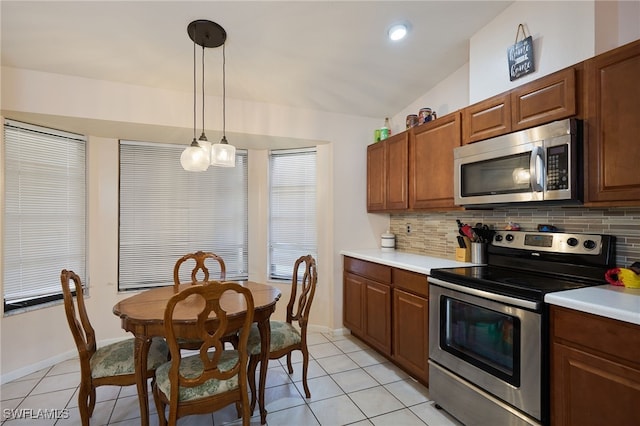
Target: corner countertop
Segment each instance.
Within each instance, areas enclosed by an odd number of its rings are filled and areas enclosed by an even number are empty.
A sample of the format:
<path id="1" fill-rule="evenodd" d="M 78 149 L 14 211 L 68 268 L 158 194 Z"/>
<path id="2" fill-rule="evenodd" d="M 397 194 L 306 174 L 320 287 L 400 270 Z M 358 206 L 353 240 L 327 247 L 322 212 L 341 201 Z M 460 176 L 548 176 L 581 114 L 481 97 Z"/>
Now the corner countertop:
<path id="1" fill-rule="evenodd" d="M 545 302 L 554 305 L 560 306 L 609 318 L 640 325 L 640 289 L 627 288 L 609 285 L 601 285 L 545 294 Z"/>
<path id="2" fill-rule="evenodd" d="M 383 251 L 380 249 L 355 249 L 353 250 L 342 250 L 340 254 L 364 260 L 428 275 L 430 274 L 431 269 L 454 267 L 477 266 L 477 264 L 461 262 L 448 259 L 421 255 L 394 250 L 390 251 Z"/>

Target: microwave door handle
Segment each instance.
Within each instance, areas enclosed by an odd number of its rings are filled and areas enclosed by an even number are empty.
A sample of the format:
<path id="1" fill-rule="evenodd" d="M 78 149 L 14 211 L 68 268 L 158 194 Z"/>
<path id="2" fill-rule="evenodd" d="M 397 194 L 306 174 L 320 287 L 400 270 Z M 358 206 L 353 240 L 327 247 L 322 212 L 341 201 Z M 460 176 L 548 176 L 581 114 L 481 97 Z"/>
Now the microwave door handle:
<path id="1" fill-rule="evenodd" d="M 531 153 L 530 164 L 530 181 L 533 192 L 541 192 L 544 190 L 543 185 L 543 178 L 545 175 L 544 154 L 544 150 L 539 146 L 533 148 Z"/>

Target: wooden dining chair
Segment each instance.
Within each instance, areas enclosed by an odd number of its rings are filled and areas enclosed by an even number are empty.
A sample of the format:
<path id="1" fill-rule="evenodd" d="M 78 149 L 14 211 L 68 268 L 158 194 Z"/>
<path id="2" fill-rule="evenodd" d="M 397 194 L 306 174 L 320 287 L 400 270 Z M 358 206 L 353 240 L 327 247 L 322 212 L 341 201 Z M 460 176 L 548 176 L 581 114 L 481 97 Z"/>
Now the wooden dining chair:
<path id="1" fill-rule="evenodd" d="M 175 263 L 173 275 L 174 279 L 174 286 L 177 292 L 181 283 L 185 283 L 180 280 L 180 269 L 185 262 L 192 260 L 196 263 L 190 274 L 192 284 L 199 282 L 209 281 L 210 274 L 206 263 L 207 259 L 211 259 L 217 262 L 218 265 L 214 264 L 219 270 L 219 275 L 218 279 L 223 282 L 226 278 L 226 267 L 223 259 L 216 254 L 211 252 L 197 251 L 197 252 L 184 255 Z M 201 273 L 203 277 L 198 277 L 199 273 Z"/>
<path id="2" fill-rule="evenodd" d="M 247 344 L 254 313 L 254 301 L 249 289 L 233 282 L 217 282 L 189 287 L 174 295 L 167 303 L 164 318 L 165 335 L 168 343 L 171 357 L 170 361 L 158 367 L 153 388 L 153 394 L 159 417 L 159 425 L 167 424 L 165 409 L 169 406 L 168 423 L 175 426 L 178 418 L 188 415 L 210 413 L 235 402 L 239 417 L 242 416 L 243 425 L 249 425 L 251 415 L 247 383 L 247 369 L 248 357 Z M 186 335 L 178 336 L 174 324 L 180 321 L 181 304 L 203 307 L 197 316 L 197 324 L 185 331 Z M 242 297 L 246 306 L 246 313 L 243 318 L 231 319 L 227 317 L 222 298 L 225 293 L 231 293 L 234 298 Z M 178 340 L 179 336 L 198 340 L 202 343 L 196 355 L 183 356 Z M 223 338 L 233 330 L 238 330 L 238 350 L 225 350 Z M 217 319 L 216 324 L 209 324 L 213 314 Z"/>
<path id="3" fill-rule="evenodd" d="M 66 317 L 79 353 L 80 369 L 81 376 L 78 394 L 78 404 L 82 425 L 88 425 L 96 403 L 96 388 L 105 385 L 126 386 L 135 384 L 134 339 L 132 338 L 107 345 L 97 348 L 95 331 L 89 320 L 84 299 L 84 290 L 79 276 L 73 272 L 65 269 L 61 273 L 61 281 Z M 148 352 L 146 378 L 154 378 L 156 368 L 168 360 L 168 347 L 163 338 L 153 338 Z M 71 281 L 75 288 L 71 289 Z M 73 291 L 76 296 L 74 302 Z"/>
<path id="4" fill-rule="evenodd" d="M 306 398 L 310 398 L 311 394 L 307 382 L 307 374 L 309 358 L 307 343 L 307 330 L 309 314 L 314 296 L 317 280 L 316 261 L 310 254 L 297 259 L 294 265 L 291 287 L 291 293 L 286 312 L 286 321 L 270 321 L 270 348 L 269 359 L 278 359 L 286 355 L 289 375 L 293 373 L 292 360 L 292 352 L 297 349 L 302 352 L 303 359 L 302 368 L 304 389 Z M 256 384 L 255 376 L 257 365 L 260 360 L 261 346 L 261 340 L 258 328 L 254 323 L 251 329 L 248 345 L 250 357 L 248 378 L 252 395 L 251 408 L 253 413 L 256 401 Z"/>
<path id="5" fill-rule="evenodd" d="M 175 263 L 173 275 L 174 279 L 174 290 L 178 293 L 180 285 L 184 283 L 180 278 L 180 271 L 185 262 L 192 261 L 195 263 L 190 276 L 191 280 L 191 284 L 195 284 L 205 282 L 209 282 L 210 273 L 206 264 L 208 258 L 218 263 L 213 265 L 219 270 L 219 281 L 224 281 L 226 278 L 226 267 L 223 258 L 212 252 L 197 251 L 197 252 L 184 255 Z M 182 349 L 195 350 L 201 346 L 201 342 L 197 340 L 183 339 L 179 339 L 179 344 Z M 225 337 L 224 341 L 231 343 L 237 349 L 237 336 L 235 332 L 230 335 Z"/>

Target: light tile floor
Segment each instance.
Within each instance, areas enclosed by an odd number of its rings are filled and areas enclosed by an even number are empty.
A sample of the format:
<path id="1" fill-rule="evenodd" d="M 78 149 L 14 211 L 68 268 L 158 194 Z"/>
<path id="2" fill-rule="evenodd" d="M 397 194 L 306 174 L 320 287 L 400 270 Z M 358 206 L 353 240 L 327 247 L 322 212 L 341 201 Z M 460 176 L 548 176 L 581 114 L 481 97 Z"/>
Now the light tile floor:
<path id="1" fill-rule="evenodd" d="M 311 399 L 305 399 L 301 379 L 301 352 L 294 352 L 294 374 L 290 376 L 286 369 L 286 358 L 270 362 L 265 394 L 268 426 L 291 425 L 299 426 L 324 425 L 328 426 L 351 425 L 401 426 L 406 425 L 454 426 L 461 425 L 443 411 L 436 408 L 430 399 L 428 389 L 412 379 L 408 375 L 353 336 L 333 336 L 312 332 L 308 337 L 311 357 L 308 374 Z M 75 358 L 3 385 L 0 390 L 2 414 L 2 425 L 80 425 L 76 394 L 79 382 L 79 364 Z M 135 387 L 104 386 L 98 388 L 96 408 L 91 419 L 91 425 L 139 425 L 139 409 Z M 241 420 L 236 418 L 235 406 L 230 406 L 211 415 L 185 417 L 179 420 L 178 425 L 241 425 Z M 150 395 L 151 425 L 158 425 L 158 420 L 153 399 Z M 13 413 L 27 413 L 33 418 L 11 418 Z M 59 410 L 59 419 L 45 419 L 55 409 Z M 250 424 L 259 425 L 260 421 L 257 408 Z M 48 410 L 46 415 L 37 410 Z"/>

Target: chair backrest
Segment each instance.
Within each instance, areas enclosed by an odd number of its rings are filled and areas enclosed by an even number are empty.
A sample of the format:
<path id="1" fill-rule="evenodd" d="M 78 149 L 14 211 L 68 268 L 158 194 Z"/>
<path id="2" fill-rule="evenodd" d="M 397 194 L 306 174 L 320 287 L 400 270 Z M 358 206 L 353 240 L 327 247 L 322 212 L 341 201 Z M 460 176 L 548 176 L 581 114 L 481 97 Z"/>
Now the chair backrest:
<path id="1" fill-rule="evenodd" d="M 220 271 L 219 281 L 224 281 L 226 278 L 226 267 L 222 258 L 214 253 L 210 252 L 197 251 L 197 252 L 184 255 L 177 261 L 174 267 L 174 285 L 177 289 L 181 283 L 180 278 L 180 268 L 183 263 L 189 260 L 194 260 L 195 265 L 191 273 L 191 283 L 194 284 L 199 281 L 204 282 L 209 281 L 209 270 L 205 263 L 207 259 L 212 259 L 218 262 L 217 265 Z M 202 272 L 202 278 L 198 277 L 198 272 Z"/>
<path id="2" fill-rule="evenodd" d="M 308 321 L 309 314 L 314 296 L 317 280 L 316 260 L 310 255 L 298 257 L 294 265 L 291 289 L 291 293 L 287 309 L 286 321 L 290 323 L 297 321 L 304 334 Z"/>
<path id="3" fill-rule="evenodd" d="M 96 350 L 96 341 L 95 332 L 89 320 L 85 305 L 83 288 L 80 277 L 72 271 L 63 269 L 60 276 L 66 316 L 72 334 L 78 350 L 82 373 L 90 372 L 90 367 L 89 360 Z M 71 280 L 75 284 L 76 300 L 75 304 L 70 284 Z"/>
<path id="4" fill-rule="evenodd" d="M 227 380 L 238 374 L 240 384 L 247 381 L 247 364 L 248 360 L 247 343 L 254 315 L 254 301 L 250 290 L 237 283 L 212 281 L 201 285 L 191 286 L 174 295 L 167 303 L 164 316 L 165 336 L 170 349 L 171 361 L 169 376 L 171 384 L 171 401 L 178 401 L 177 394 L 179 387 L 193 387 L 212 379 Z M 198 340 L 202 342 L 198 351 L 199 359 L 203 367 L 202 374 L 196 377 L 180 375 L 180 364 L 183 358 L 178 341 L 179 337 Z M 235 365 L 220 364 L 224 346 L 223 338 L 235 330 L 239 330 L 238 359 Z M 187 335 L 177 335 L 174 321 L 184 320 L 185 309 L 192 309 L 194 305 L 198 307 L 198 313 L 191 312 L 191 319 L 197 318 L 196 324 L 188 329 Z M 236 315 L 230 319 L 225 308 L 224 296 L 231 301 L 244 300 L 246 313 L 243 319 Z M 218 318 L 215 327 L 211 323 L 211 318 Z"/>

